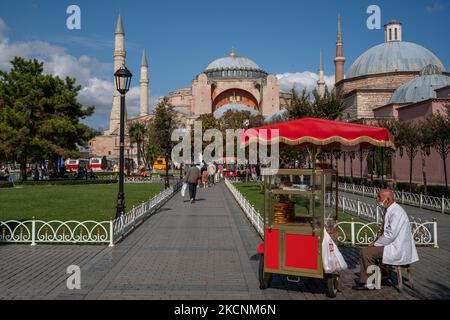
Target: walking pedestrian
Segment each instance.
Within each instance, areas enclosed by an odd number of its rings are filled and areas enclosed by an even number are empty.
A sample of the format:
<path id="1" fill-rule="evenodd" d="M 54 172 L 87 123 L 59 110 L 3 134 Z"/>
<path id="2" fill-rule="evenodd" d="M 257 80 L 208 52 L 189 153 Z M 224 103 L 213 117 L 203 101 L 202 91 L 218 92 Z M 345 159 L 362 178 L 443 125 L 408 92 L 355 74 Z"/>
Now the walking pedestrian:
<path id="1" fill-rule="evenodd" d="M 191 203 L 195 203 L 196 196 L 196 192 L 198 180 L 200 176 L 200 173 L 198 169 L 195 164 L 192 164 L 188 171 L 187 172 L 183 180 L 184 182 L 188 184 L 188 188 L 189 192 L 190 200 Z"/>
<path id="2" fill-rule="evenodd" d="M 209 181 L 210 185 L 214 185 L 215 183 L 215 181 L 216 167 L 214 162 L 208 165 L 208 173 Z"/>

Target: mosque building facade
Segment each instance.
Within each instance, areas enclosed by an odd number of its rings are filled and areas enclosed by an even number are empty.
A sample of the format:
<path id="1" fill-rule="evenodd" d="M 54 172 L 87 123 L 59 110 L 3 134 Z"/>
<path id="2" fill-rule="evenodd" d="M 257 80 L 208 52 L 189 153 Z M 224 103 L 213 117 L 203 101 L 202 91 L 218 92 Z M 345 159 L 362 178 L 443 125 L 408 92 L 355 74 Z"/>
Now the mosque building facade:
<path id="1" fill-rule="evenodd" d="M 361 54 L 352 64 L 345 75 L 344 72 L 345 58 L 343 54 L 343 40 L 340 17 L 339 17 L 335 62 L 335 90 L 342 96 L 345 109 L 342 120 L 347 121 L 361 121 L 368 124 L 381 119 L 396 119 L 400 121 L 422 121 L 430 114 L 444 111 L 446 106 L 450 106 L 450 75 L 439 58 L 429 50 L 415 43 L 403 41 L 402 23 L 395 21 L 390 21 L 384 27 L 384 43 L 378 44 Z M 424 173 L 422 169 L 422 161 L 426 162 L 426 174 L 429 185 L 443 185 L 445 180 L 442 159 L 436 151 L 432 148 L 427 156 L 418 152 L 413 161 L 413 169 L 412 182 L 422 185 Z M 398 148 L 394 154 L 388 158 L 390 162 L 387 169 L 386 178 L 402 182 L 409 182 L 409 157 Z M 342 156 L 336 163 L 340 174 L 349 177 L 352 171 L 354 177 L 359 177 L 361 171 L 359 158 L 350 163 L 349 159 L 344 160 Z M 362 166 L 363 178 L 371 175 L 366 153 Z M 450 156 L 447 160 L 447 167 L 450 168 Z M 450 181 L 450 172 L 447 176 Z"/>

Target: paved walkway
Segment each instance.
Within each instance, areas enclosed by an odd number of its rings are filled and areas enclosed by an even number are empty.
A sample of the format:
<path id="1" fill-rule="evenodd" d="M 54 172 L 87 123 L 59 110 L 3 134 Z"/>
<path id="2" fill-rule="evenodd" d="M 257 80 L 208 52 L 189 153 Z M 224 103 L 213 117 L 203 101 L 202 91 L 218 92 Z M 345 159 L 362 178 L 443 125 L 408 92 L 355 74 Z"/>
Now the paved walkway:
<path id="1" fill-rule="evenodd" d="M 99 246 L 50 246 L 6 245 L 0 246 L 0 299 L 7 299 L 158 299 L 255 299 L 259 300 L 282 299 L 325 299 L 325 284 L 322 280 L 304 279 L 299 283 L 291 283 L 281 276 L 274 277 L 271 289 L 260 291 L 258 283 L 258 257 L 255 253 L 260 239 L 224 185 L 220 184 L 213 188 L 199 190 L 199 201 L 193 205 L 186 202 L 177 193 L 158 213 L 147 220 L 123 241 L 112 248 Z M 342 248 L 350 269 L 341 274 L 341 291 L 336 299 L 391 299 L 450 298 L 450 255 L 445 249 L 419 248 L 420 262 L 414 265 L 415 292 L 407 288 L 402 294 L 391 287 L 383 287 L 382 291 L 356 292 L 350 289 L 358 271 L 358 250 L 353 248 Z M 67 265 L 76 264 L 81 267 L 81 290 L 67 290 L 65 282 Z"/>

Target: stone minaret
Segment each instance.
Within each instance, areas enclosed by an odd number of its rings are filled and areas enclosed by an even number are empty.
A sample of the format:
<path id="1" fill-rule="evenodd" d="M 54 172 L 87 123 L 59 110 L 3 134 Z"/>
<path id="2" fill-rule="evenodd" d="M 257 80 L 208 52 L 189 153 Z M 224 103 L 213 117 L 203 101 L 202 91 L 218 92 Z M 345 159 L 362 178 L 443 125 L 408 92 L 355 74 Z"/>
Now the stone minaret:
<path id="1" fill-rule="evenodd" d="M 323 63 L 322 48 L 320 51 L 320 58 L 319 75 L 319 79 L 317 83 L 318 87 L 317 91 L 319 95 L 319 96 L 323 98 L 325 94 L 325 89 L 324 72 Z"/>
<path id="2" fill-rule="evenodd" d="M 125 36 L 122 21 L 121 15 L 119 13 L 115 35 L 115 40 L 114 63 L 114 73 L 121 67 L 125 65 L 126 52 L 125 49 Z M 116 134 L 117 135 L 119 134 L 120 122 L 120 93 L 116 89 L 114 79 L 113 100 L 113 104 L 110 117 L 110 124 L 108 134 L 112 135 Z M 127 115 L 125 111 L 125 118 L 127 118 Z"/>
<path id="3" fill-rule="evenodd" d="M 343 55 L 343 41 L 341 27 L 341 19 L 339 14 L 338 17 L 338 28 L 336 46 L 336 55 L 334 60 L 335 66 L 335 83 L 337 83 L 342 80 L 344 79 L 344 72 L 345 58 Z"/>
<path id="4" fill-rule="evenodd" d="M 142 55 L 140 73 L 141 73 L 140 78 L 140 116 L 144 116 L 149 114 L 148 109 L 149 109 L 148 105 L 149 99 L 149 92 L 148 88 L 149 84 L 148 73 L 148 64 L 145 50 L 144 48 Z"/>

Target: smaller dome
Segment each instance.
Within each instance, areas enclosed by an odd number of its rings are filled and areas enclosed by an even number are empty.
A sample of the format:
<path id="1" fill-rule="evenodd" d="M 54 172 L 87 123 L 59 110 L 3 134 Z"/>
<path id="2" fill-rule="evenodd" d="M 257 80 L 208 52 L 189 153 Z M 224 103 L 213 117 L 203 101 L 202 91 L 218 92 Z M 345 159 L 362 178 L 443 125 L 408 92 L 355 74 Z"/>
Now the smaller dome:
<path id="1" fill-rule="evenodd" d="M 225 104 L 215 111 L 214 112 L 213 114 L 216 119 L 218 119 L 222 117 L 228 110 L 239 111 L 245 111 L 249 112 L 253 114 L 258 114 L 258 111 L 255 110 L 245 105 L 241 104 Z"/>
<path id="2" fill-rule="evenodd" d="M 420 76 L 409 81 L 404 84 L 397 89 L 389 100 L 388 104 L 395 103 L 395 104 L 404 103 L 413 103 L 433 98 L 436 98 L 436 94 L 435 90 L 445 86 L 450 85 L 450 77 L 443 74 L 440 67 L 435 65 L 426 65 L 420 72 Z"/>

